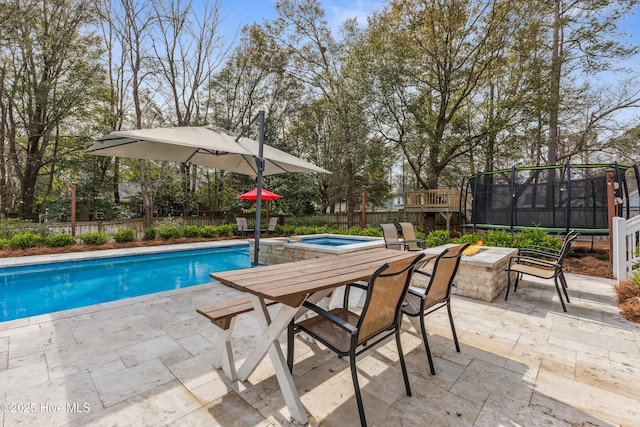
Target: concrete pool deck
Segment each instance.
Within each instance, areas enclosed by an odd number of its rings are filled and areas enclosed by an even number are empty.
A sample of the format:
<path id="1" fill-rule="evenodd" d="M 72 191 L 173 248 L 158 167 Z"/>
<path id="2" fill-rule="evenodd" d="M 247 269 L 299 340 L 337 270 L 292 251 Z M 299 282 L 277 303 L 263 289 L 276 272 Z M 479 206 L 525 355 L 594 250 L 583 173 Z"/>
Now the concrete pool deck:
<path id="1" fill-rule="evenodd" d="M 503 293 L 491 303 L 454 295 L 453 310 L 462 351 L 455 353 L 445 310 L 427 317 L 437 375 L 430 376 L 421 340 L 406 320 L 402 340 L 414 396 L 406 397 L 393 341 L 359 358 L 358 365 L 367 419 L 375 426 L 536 426 L 640 426 L 640 327 L 619 316 L 610 280 L 567 273 L 571 303 L 563 314 L 551 283 L 544 281 L 524 281 L 506 302 Z M 217 328 L 195 312 L 196 308 L 237 296 L 238 292 L 215 282 L 161 293 L 0 323 L 0 403 L 4 403 L 1 425 L 94 426 L 168 425 L 173 426 L 298 426 L 290 420 L 269 361 L 264 361 L 246 382 L 231 381 L 210 366 Z M 317 345 L 297 341 L 294 378 L 312 426 L 357 426 L 358 418 L 348 364 Z M 249 314 L 239 317 L 233 342 L 236 360 L 243 360 L 257 334 L 254 318 Z"/>

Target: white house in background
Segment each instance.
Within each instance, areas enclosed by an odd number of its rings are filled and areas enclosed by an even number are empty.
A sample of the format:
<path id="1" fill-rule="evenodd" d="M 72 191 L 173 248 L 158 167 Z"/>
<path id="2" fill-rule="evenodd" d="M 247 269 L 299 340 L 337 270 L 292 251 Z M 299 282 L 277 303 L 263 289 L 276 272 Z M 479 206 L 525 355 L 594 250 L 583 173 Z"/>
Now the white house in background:
<path id="1" fill-rule="evenodd" d="M 398 211 L 404 209 L 404 191 L 403 187 L 399 187 L 392 193 L 389 199 L 385 200 L 383 208 L 377 210 L 392 211 Z"/>

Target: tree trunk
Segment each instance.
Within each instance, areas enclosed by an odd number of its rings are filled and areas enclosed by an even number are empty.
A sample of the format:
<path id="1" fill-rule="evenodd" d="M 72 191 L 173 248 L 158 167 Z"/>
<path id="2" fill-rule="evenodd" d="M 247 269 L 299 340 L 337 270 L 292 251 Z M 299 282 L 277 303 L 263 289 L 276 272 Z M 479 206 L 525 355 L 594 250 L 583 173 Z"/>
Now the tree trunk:
<path id="1" fill-rule="evenodd" d="M 23 178 L 21 182 L 21 191 L 20 198 L 22 202 L 20 205 L 20 216 L 27 220 L 33 220 L 33 209 L 34 193 L 38 178 L 39 168 L 37 159 L 32 156 L 34 155 L 29 155 L 29 159 L 27 160 Z"/>
<path id="2" fill-rule="evenodd" d="M 190 213 L 191 195 L 190 185 L 191 179 L 191 169 L 189 164 L 183 163 L 180 166 L 182 186 L 183 196 L 183 203 L 182 207 L 183 217 L 188 217 Z"/>
<path id="3" fill-rule="evenodd" d="M 346 194 L 347 224 L 348 228 L 354 227 L 355 207 L 355 198 L 354 200 L 355 191 L 354 187 L 355 187 L 354 177 L 353 166 L 351 159 L 347 160 L 346 175 Z"/>
<path id="4" fill-rule="evenodd" d="M 147 188 L 146 173 L 145 160 L 141 159 L 140 162 L 140 169 L 141 191 L 142 196 L 144 211 L 145 227 L 150 227 L 153 221 L 152 208 L 151 200 L 150 199 Z"/>
<path id="5" fill-rule="evenodd" d="M 120 166 L 119 158 L 115 156 L 114 161 L 114 169 L 113 188 L 114 202 L 116 205 L 120 205 L 119 181 L 120 180 L 119 175 L 119 164 Z"/>
<path id="6" fill-rule="evenodd" d="M 561 24 L 560 17 L 560 0 L 555 0 L 554 5 L 554 15 L 552 45 L 551 70 L 549 109 L 549 132 L 547 161 L 549 165 L 557 165 L 557 156 L 559 133 L 558 124 L 560 97 L 561 64 L 560 45 Z M 546 207 L 549 208 L 553 207 L 554 201 L 554 196 L 553 191 L 547 191 L 546 196 Z M 556 169 L 548 169 L 547 182 L 552 183 L 556 180 Z"/>
<path id="7" fill-rule="evenodd" d="M 560 44 L 561 23 L 560 18 L 560 0 L 555 0 L 554 7 L 554 19 L 553 26 L 550 87 L 549 102 L 549 129 L 548 152 L 548 165 L 555 165 L 557 161 L 558 137 L 558 123 L 560 96 L 561 65 Z"/>

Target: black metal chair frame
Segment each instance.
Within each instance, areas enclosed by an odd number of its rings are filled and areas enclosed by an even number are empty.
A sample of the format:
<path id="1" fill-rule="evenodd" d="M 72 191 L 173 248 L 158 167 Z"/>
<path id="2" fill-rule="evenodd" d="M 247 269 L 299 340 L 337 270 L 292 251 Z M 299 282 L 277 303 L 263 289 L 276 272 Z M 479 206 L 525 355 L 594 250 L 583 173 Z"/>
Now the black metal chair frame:
<path id="1" fill-rule="evenodd" d="M 430 350 L 427 333 L 425 325 L 425 316 L 446 306 L 452 331 L 453 338 L 457 352 L 461 352 L 455 328 L 451 307 L 451 289 L 454 283 L 454 279 L 458 270 L 463 252 L 470 244 L 466 243 L 460 245 L 448 248 L 438 255 L 434 262 L 434 267 L 431 274 L 416 270 L 430 277 L 430 281 L 424 293 L 414 289 L 409 289 L 402 308 L 402 313 L 410 317 L 418 317 L 420 322 L 420 327 L 429 364 L 431 374 L 435 376 L 435 369 L 432 356 Z M 437 280 L 446 280 L 446 290 L 443 296 L 434 301 L 429 301 L 429 294 Z M 438 268 L 443 261 L 451 260 L 455 258 L 455 264 L 453 269 L 449 272 L 450 276 L 443 279 L 441 275 L 447 273 L 439 273 Z M 419 304 L 416 304 L 416 299 L 419 299 Z M 408 300 L 413 298 L 413 302 Z"/>
<path id="2" fill-rule="evenodd" d="M 564 294 L 567 303 L 570 303 L 567 287 L 566 279 L 563 273 L 563 262 L 569 252 L 571 244 L 580 234 L 572 229 L 565 237 L 562 247 L 558 252 L 554 252 L 547 250 L 536 248 L 524 248 L 519 250 L 517 255 L 510 258 L 507 270 L 508 282 L 505 297 L 507 301 L 511 284 L 511 273 L 516 272 L 516 277 L 514 283 L 514 294 L 517 290 L 517 286 L 524 274 L 545 279 L 553 279 L 554 283 L 563 311 L 568 312 L 562 294 Z"/>
<path id="3" fill-rule="evenodd" d="M 374 273 L 368 285 L 356 283 L 350 284 L 366 291 L 367 295 L 366 301 L 360 315 L 353 313 L 341 308 L 337 308 L 327 311 L 317 305 L 307 302 L 303 303 L 303 306 L 323 317 L 322 322 L 329 322 L 336 327 L 332 331 L 350 336 L 349 349 L 339 349 L 324 337 L 316 333 L 312 329 L 305 327 L 305 322 L 313 321 L 313 318 L 297 323 L 292 322 L 289 326 L 288 338 L 287 361 L 291 372 L 293 368 L 294 333 L 303 332 L 316 339 L 341 357 L 349 356 L 350 365 L 360 420 L 363 427 L 367 425 L 357 374 L 356 363 L 356 357 L 380 343 L 394 334 L 396 342 L 407 395 L 411 397 L 411 392 L 408 375 L 400 340 L 401 312 L 401 305 L 405 294 L 409 286 L 415 264 L 426 255 L 419 253 L 400 270 L 389 273 L 385 273 L 391 266 L 387 262 Z M 388 277 L 397 276 L 405 274 L 404 287 L 394 308 L 394 321 L 383 329 L 364 337 L 360 337 L 361 327 L 364 320 L 376 314 L 369 311 L 372 297 L 376 289 L 376 281 Z M 345 318 L 357 319 L 356 324 L 350 323 Z"/>

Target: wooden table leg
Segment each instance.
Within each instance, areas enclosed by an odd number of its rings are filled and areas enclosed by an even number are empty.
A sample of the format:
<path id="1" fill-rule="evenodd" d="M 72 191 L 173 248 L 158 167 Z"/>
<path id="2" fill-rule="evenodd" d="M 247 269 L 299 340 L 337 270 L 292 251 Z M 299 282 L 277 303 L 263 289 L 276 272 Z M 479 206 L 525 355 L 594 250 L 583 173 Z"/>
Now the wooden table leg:
<path id="1" fill-rule="evenodd" d="M 302 404 L 291 374 L 287 366 L 287 362 L 278 340 L 293 318 L 299 308 L 282 305 L 272 322 L 264 301 L 257 296 L 251 295 L 254 305 L 255 315 L 264 331 L 262 337 L 242 365 L 238 371 L 238 378 L 243 381 L 252 373 L 268 351 L 276 376 L 291 416 L 295 420 L 303 424 L 308 422 L 306 412 Z"/>

